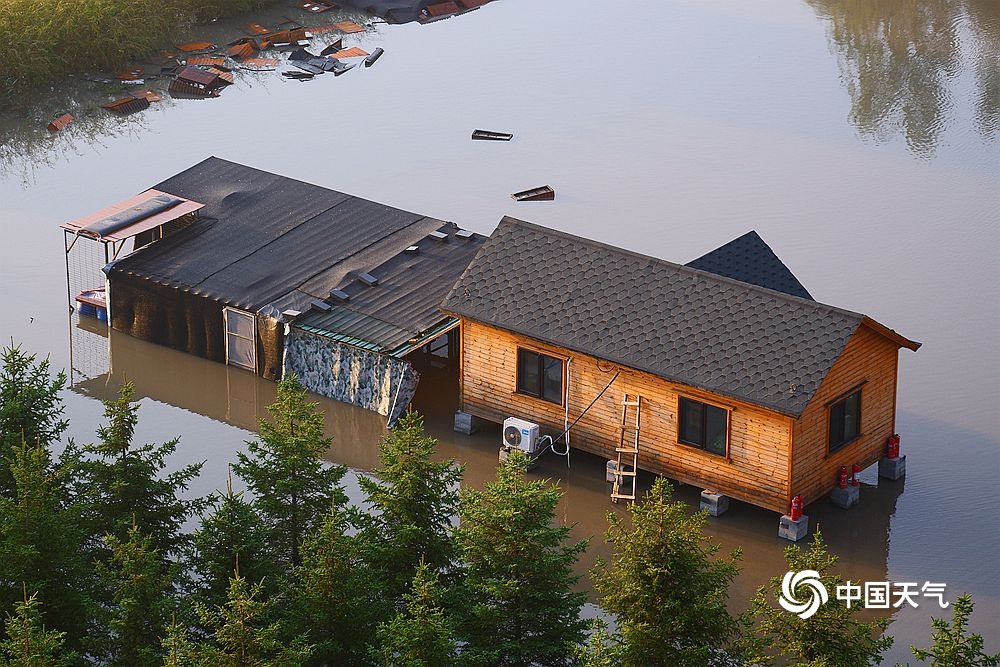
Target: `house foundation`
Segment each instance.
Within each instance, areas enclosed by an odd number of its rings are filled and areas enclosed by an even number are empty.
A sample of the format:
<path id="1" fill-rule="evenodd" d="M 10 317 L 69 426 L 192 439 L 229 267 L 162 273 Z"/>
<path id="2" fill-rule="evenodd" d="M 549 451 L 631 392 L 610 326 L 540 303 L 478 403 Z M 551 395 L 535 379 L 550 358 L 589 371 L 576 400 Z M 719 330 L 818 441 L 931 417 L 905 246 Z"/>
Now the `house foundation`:
<path id="1" fill-rule="evenodd" d="M 456 411 L 454 419 L 454 430 L 465 435 L 471 435 L 480 429 L 483 420 L 471 414 L 461 411 Z"/>
<path id="2" fill-rule="evenodd" d="M 829 497 L 832 503 L 843 509 L 849 509 L 860 502 L 860 487 L 849 483 L 846 488 L 842 488 L 838 487 L 834 488 Z"/>

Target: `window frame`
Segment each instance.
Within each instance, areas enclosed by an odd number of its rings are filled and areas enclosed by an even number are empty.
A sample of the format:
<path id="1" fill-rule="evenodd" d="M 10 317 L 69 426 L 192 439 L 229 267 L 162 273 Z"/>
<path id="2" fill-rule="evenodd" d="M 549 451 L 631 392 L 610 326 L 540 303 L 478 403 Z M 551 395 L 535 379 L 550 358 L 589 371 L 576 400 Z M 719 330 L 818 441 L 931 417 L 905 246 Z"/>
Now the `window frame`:
<path id="1" fill-rule="evenodd" d="M 527 396 L 556 405 L 563 406 L 565 401 L 566 381 L 565 375 L 566 367 L 566 358 L 557 356 L 532 348 L 518 345 L 516 349 L 515 370 L 515 394 Z M 522 388 L 521 367 L 521 361 L 522 353 L 535 355 L 537 359 L 537 393 Z M 557 361 L 560 367 L 558 400 L 554 400 L 545 396 L 545 359 Z"/>
<path id="2" fill-rule="evenodd" d="M 708 454 L 729 460 L 731 436 L 731 418 L 732 408 L 714 403 L 690 396 L 678 395 L 677 412 L 677 423 L 676 438 L 678 444 L 698 449 Z M 684 407 L 685 402 L 697 404 L 706 407 L 724 411 L 726 421 L 724 430 L 725 440 L 725 448 L 721 453 L 708 448 L 706 440 L 708 429 L 708 410 L 702 410 L 700 422 L 701 438 L 702 442 L 682 439 Z"/>
<path id="3" fill-rule="evenodd" d="M 223 308 L 223 326 L 225 349 L 225 357 L 226 365 L 230 365 L 257 373 L 257 349 L 256 345 L 257 327 L 256 317 L 254 313 L 227 306 Z M 249 341 L 252 360 L 251 366 L 232 360 L 230 353 L 230 336 L 234 336 L 242 340 Z M 231 312 L 239 316 L 248 318 L 251 324 L 251 337 L 247 337 L 234 330 L 230 330 L 230 323 L 229 316 Z"/>
<path id="4" fill-rule="evenodd" d="M 826 431 L 827 439 L 827 454 L 832 455 L 842 450 L 863 437 L 862 426 L 863 411 L 862 407 L 863 397 L 862 389 L 863 384 L 853 387 L 827 404 L 827 427 Z M 842 418 L 846 420 L 846 404 L 853 396 L 857 396 L 854 432 L 850 437 L 845 437 L 835 444 L 833 440 L 833 425 L 834 411 L 840 406 L 845 406 L 845 411 Z"/>

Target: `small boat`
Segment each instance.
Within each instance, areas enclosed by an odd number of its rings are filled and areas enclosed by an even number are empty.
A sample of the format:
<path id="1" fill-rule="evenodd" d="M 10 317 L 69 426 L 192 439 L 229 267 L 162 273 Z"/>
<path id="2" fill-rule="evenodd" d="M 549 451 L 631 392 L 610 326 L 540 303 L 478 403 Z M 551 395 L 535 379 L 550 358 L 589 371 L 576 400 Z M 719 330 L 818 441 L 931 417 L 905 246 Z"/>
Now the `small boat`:
<path id="1" fill-rule="evenodd" d="M 108 318 L 107 313 L 107 309 L 106 292 L 104 287 L 85 290 L 75 297 L 76 302 L 79 304 L 78 311 L 81 316 L 86 316 L 95 318 L 100 321 L 106 322 Z"/>
<path id="2" fill-rule="evenodd" d="M 472 132 L 472 140 L 479 140 L 508 141 L 512 139 L 513 133 L 506 133 L 477 129 Z"/>
<path id="3" fill-rule="evenodd" d="M 543 201 L 554 200 L 555 196 L 555 190 L 546 184 L 545 186 L 539 187 L 514 193 L 510 196 L 517 201 Z"/>

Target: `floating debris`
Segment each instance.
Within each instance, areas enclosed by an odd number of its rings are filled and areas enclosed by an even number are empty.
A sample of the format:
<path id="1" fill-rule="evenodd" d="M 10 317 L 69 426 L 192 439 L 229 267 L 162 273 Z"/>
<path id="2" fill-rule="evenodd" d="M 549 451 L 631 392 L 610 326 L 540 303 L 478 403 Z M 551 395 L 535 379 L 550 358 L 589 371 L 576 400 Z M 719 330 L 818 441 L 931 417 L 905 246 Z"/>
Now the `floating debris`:
<path id="1" fill-rule="evenodd" d="M 296 71 L 287 71 L 280 73 L 285 77 L 292 79 L 303 81 L 313 79 L 315 75 L 312 73 L 304 71 Z"/>
<path id="2" fill-rule="evenodd" d="M 192 57 L 186 59 L 186 65 L 209 66 L 224 66 L 226 62 L 226 58 L 214 56 L 212 57 Z"/>
<path id="3" fill-rule="evenodd" d="M 243 38 L 230 43 L 226 53 L 230 57 L 237 60 L 253 56 L 259 49 L 259 46 L 255 40 L 251 38 Z"/>
<path id="4" fill-rule="evenodd" d="M 123 83 L 137 83 L 142 81 L 146 70 L 140 66 L 135 67 L 119 72 L 116 76 L 119 81 Z"/>
<path id="5" fill-rule="evenodd" d="M 343 50 L 343 38 L 338 38 L 338 39 L 326 47 L 321 51 L 320 55 L 325 56 L 336 53 L 337 52 Z"/>
<path id="6" fill-rule="evenodd" d="M 374 52 L 365 59 L 364 64 L 365 68 L 370 67 L 381 57 L 384 52 L 384 49 L 380 47 L 377 47 Z"/>
<path id="7" fill-rule="evenodd" d="M 176 48 L 181 51 L 188 53 L 202 51 L 208 51 L 216 49 L 217 45 L 212 42 L 193 42 L 177 45 Z"/>
<path id="8" fill-rule="evenodd" d="M 162 95 L 159 93 L 151 90 L 147 90 L 135 94 L 134 97 L 143 97 L 151 103 L 154 103 L 162 101 Z"/>
<path id="9" fill-rule="evenodd" d="M 472 132 L 472 140 L 510 141 L 514 135 L 510 133 L 499 132 L 477 129 Z"/>
<path id="10" fill-rule="evenodd" d="M 554 200 L 555 196 L 555 190 L 547 185 L 518 192 L 512 194 L 511 197 L 517 201 L 541 201 Z"/>
<path id="11" fill-rule="evenodd" d="M 364 28 L 360 25 L 352 21 L 345 21 L 333 24 L 336 30 L 349 34 L 363 32 Z"/>
<path id="12" fill-rule="evenodd" d="M 257 35 L 264 35 L 269 33 L 272 31 L 270 29 L 260 24 L 256 23 L 249 23 L 240 27 L 250 34 Z"/>
<path id="13" fill-rule="evenodd" d="M 218 96 L 221 88 L 229 84 L 229 82 L 219 77 L 217 73 L 207 71 L 194 66 L 189 66 L 184 68 L 170 84 L 169 89 L 172 95 L 179 93 L 183 95 L 190 95 L 203 97 L 208 96 Z"/>
<path id="14" fill-rule="evenodd" d="M 369 53 L 358 47 L 349 47 L 349 48 L 338 51 L 330 55 L 330 57 L 337 58 L 364 57 L 369 55 Z"/>
<path id="15" fill-rule="evenodd" d="M 150 100 L 146 97 L 141 95 L 139 96 L 131 96 L 119 99 L 101 106 L 105 109 L 117 115 L 123 116 L 133 114 L 148 109 L 150 105 Z"/>
<path id="16" fill-rule="evenodd" d="M 264 37 L 262 45 L 263 48 L 273 47 L 304 46 L 308 43 L 312 35 L 303 28 L 292 28 L 294 29 L 283 30 Z"/>
<path id="17" fill-rule="evenodd" d="M 60 131 L 74 121 L 74 116 L 68 113 L 66 113 L 47 123 L 47 129 L 53 132 Z"/>
<path id="18" fill-rule="evenodd" d="M 252 71 L 273 71 L 277 69 L 279 63 L 279 59 L 267 58 L 246 58 L 239 63 L 240 68 Z"/>
<path id="19" fill-rule="evenodd" d="M 425 21 L 441 19 L 461 12 L 461 9 L 456 2 L 448 1 L 429 5 L 421 12 L 421 16 Z"/>
<path id="20" fill-rule="evenodd" d="M 310 12 L 317 13 L 323 12 L 331 9 L 338 8 L 338 5 L 332 2 L 325 0 L 316 0 L 315 2 L 308 0 L 297 5 L 303 9 Z"/>

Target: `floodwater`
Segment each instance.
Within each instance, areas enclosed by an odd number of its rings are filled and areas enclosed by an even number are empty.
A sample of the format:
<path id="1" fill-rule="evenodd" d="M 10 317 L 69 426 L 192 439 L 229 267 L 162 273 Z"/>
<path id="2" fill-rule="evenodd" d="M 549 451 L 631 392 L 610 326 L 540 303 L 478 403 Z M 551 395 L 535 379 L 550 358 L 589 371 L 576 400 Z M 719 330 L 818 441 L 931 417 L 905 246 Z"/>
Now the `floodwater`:
<path id="1" fill-rule="evenodd" d="M 26 108 L 0 112 L 1 334 L 69 369 L 72 348 L 74 385 L 65 395 L 74 438 L 90 438 L 103 410 L 99 402 L 126 376 L 136 383 L 142 404 L 139 438 L 158 441 L 181 435 L 177 461 L 206 460 L 197 493 L 223 488 L 227 467 L 273 396 L 273 385 L 235 370 L 116 335 L 107 338 L 67 316 L 65 266 L 58 224 L 126 198 L 212 154 L 488 232 L 506 214 L 683 263 L 751 229 L 756 229 L 818 300 L 870 315 L 925 345 L 916 353 L 901 351 L 897 422 L 908 461 L 906 482 L 885 483 L 866 470 L 861 506 L 845 512 L 821 502 L 806 508 L 841 556 L 841 573 L 852 581 L 945 582 L 949 599 L 967 590 L 977 602 L 972 626 L 1000 651 L 1000 579 L 990 564 L 1000 548 L 1000 351 L 1000 291 L 996 278 L 1000 226 L 1000 4 L 993 0 L 760 0 L 664 0 L 635 3 L 625 11 L 577 0 L 500 0 L 468 15 L 429 25 L 383 26 L 344 42 L 387 51 L 375 67 L 299 84 L 274 74 L 243 77 L 216 101 L 169 101 L 124 121 L 94 113 L 60 136 L 48 137 L 38 126 L 88 97 L 80 85 L 40 98 Z M 738 503 L 707 528 L 726 548 L 744 547 L 744 571 L 732 592 L 737 606 L 766 578 L 785 573 L 775 514 Z M 564 459 L 548 458 L 535 474 L 560 479 L 567 496 L 559 511 L 580 536 L 595 536 L 581 572 L 601 553 L 608 501 L 602 461 L 576 453 L 567 471 Z M 464 438 L 449 429 L 454 396 L 447 378 L 427 374 L 427 391 L 417 401 L 445 455 L 466 464 L 466 484 L 478 485 L 491 477 L 500 437 L 497 429 Z M 335 442 L 331 458 L 361 470 L 372 468 L 383 423 L 379 416 L 322 400 Z M 918 609 L 893 610 L 890 631 L 897 639 L 886 663 L 910 659 L 908 646 L 928 643 L 930 617 L 950 614 L 925 598 Z M 516 204 L 507 195 L 546 182 L 557 190 L 556 202 Z M 510 144 L 468 141 L 474 127 L 515 132 Z M 682 486 L 677 495 L 695 508 L 698 490 Z"/>

